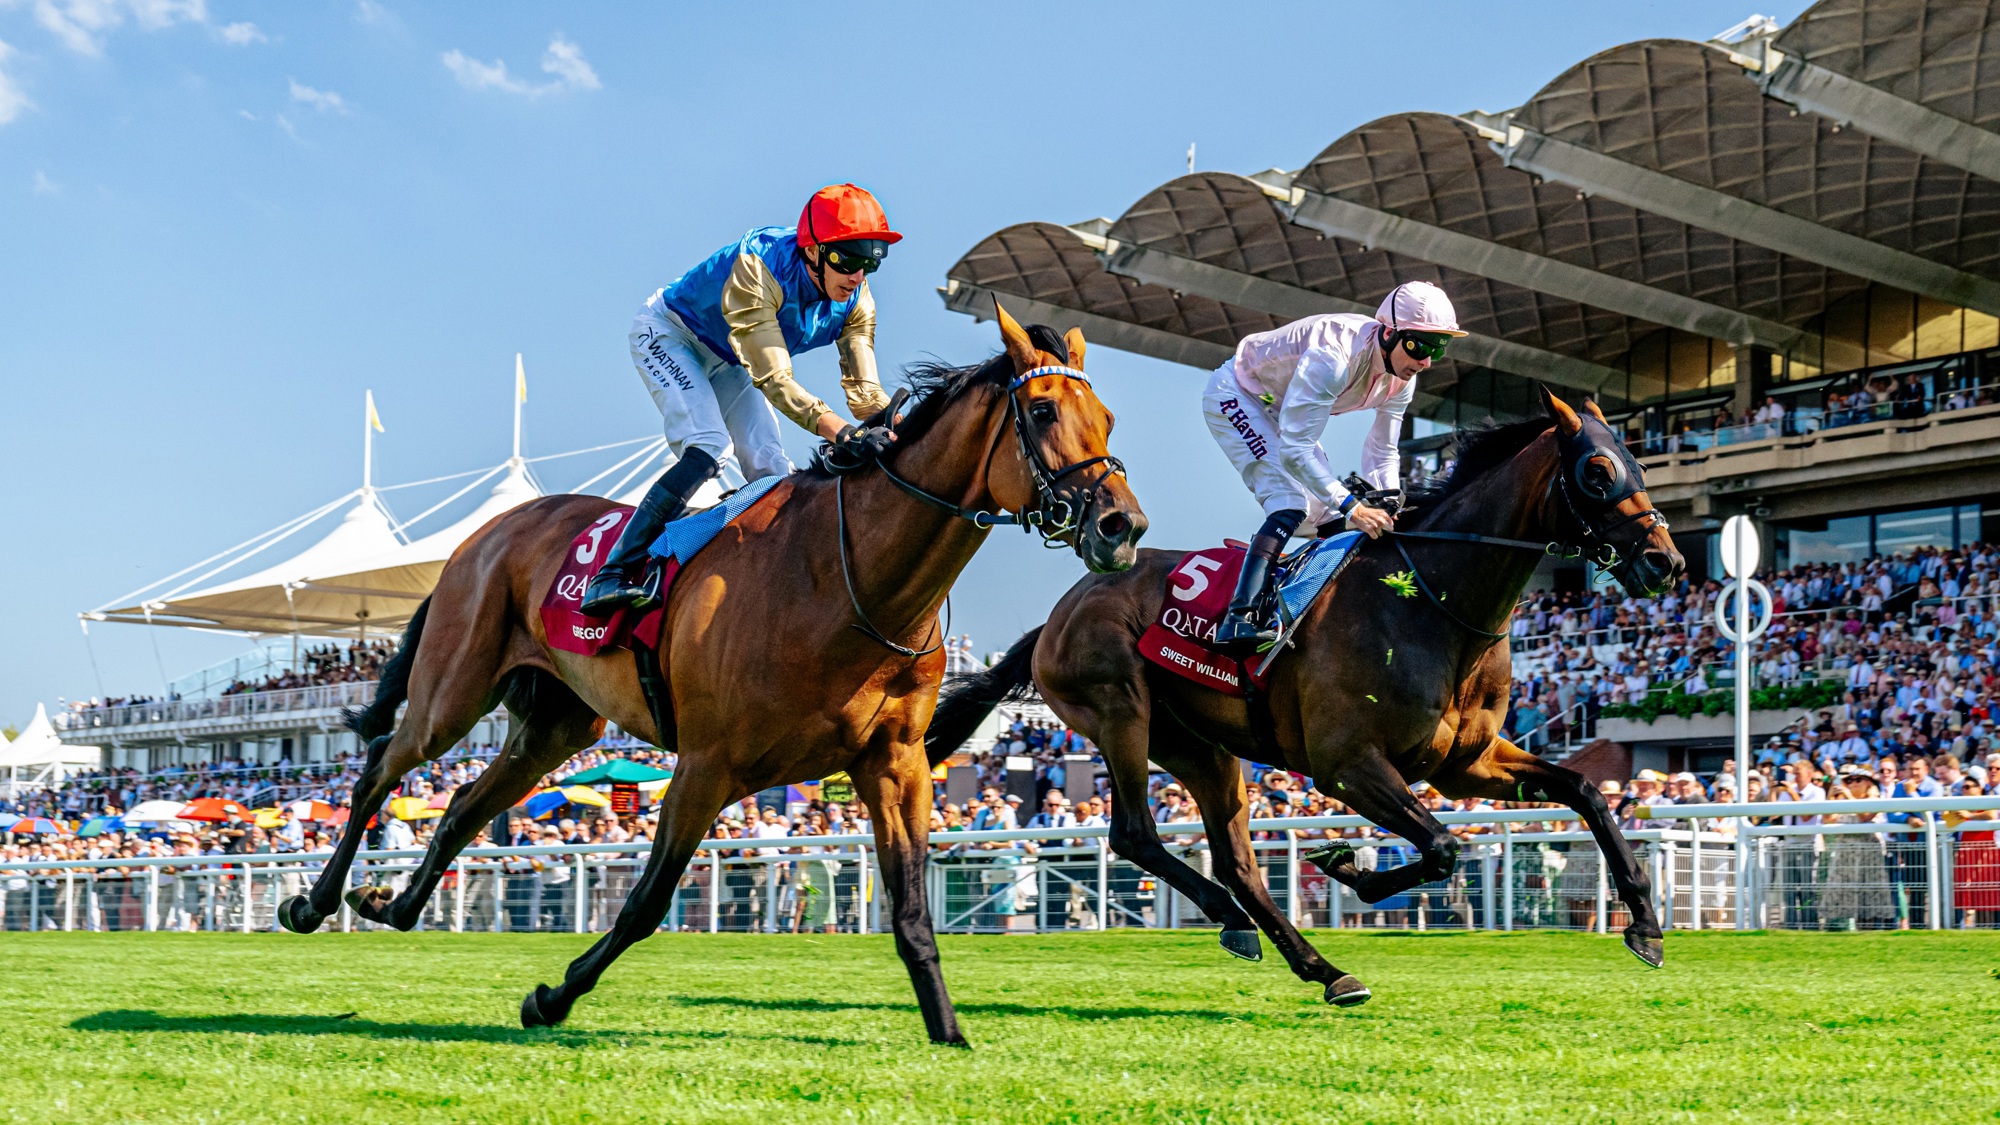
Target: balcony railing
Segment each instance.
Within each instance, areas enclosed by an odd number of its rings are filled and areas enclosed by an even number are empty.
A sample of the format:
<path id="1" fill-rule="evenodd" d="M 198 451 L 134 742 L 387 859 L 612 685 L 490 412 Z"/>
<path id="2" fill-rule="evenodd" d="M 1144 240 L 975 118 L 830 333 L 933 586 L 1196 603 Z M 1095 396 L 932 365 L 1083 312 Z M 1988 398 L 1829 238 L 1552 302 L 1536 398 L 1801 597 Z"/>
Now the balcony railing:
<path id="1" fill-rule="evenodd" d="M 269 716 L 366 705 L 374 699 L 378 681 L 369 680 L 227 695 L 205 699 L 150 702 L 93 707 L 62 712 L 52 718 L 57 731 L 71 733 L 207 720 L 251 720 Z"/>

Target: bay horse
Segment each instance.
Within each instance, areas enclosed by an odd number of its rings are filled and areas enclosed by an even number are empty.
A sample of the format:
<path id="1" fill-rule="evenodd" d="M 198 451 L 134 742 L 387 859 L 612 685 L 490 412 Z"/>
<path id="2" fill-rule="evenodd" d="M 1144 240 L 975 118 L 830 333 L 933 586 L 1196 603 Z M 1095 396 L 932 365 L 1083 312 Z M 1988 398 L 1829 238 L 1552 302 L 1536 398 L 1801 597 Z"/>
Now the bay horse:
<path id="1" fill-rule="evenodd" d="M 965 1045 L 942 975 L 923 882 L 933 785 L 922 742 L 945 671 L 937 613 L 951 586 L 996 523 L 1019 523 L 1072 548 L 1092 571 L 1129 568 L 1147 522 L 1106 443 L 1114 420 L 1084 376 L 1084 336 L 1023 327 L 997 308 L 1004 352 L 974 367 L 918 366 L 910 377 L 919 398 L 894 425 L 898 440 L 873 463 L 824 450 L 812 469 L 791 473 L 690 560 L 672 584 L 657 654 L 666 703 L 657 722 L 631 649 L 582 656 L 550 648 L 538 612 L 574 538 L 615 505 L 581 494 L 541 498 L 495 518 L 456 551 L 382 674 L 376 699 L 354 722 L 369 747 L 344 834 L 310 892 L 282 903 L 281 924 L 310 933 L 336 910 L 365 825 L 409 769 L 442 755 L 500 703 L 514 715 L 502 753 L 446 809 L 423 860 L 402 891 L 362 886 L 345 897 L 361 918 L 408 930 L 458 854 L 492 818 L 518 803 L 544 775 L 599 739 L 607 718 L 632 735 L 680 754 L 647 863 L 611 929 L 570 965 L 560 987 L 537 986 L 520 1008 L 523 1026 L 558 1024 L 622 951 L 660 927 L 685 868 L 722 808 L 762 789 L 847 772 L 870 811 L 884 880 L 892 897 L 896 948 L 910 975 L 931 1041 Z"/>
<path id="2" fill-rule="evenodd" d="M 944 760 L 997 704 L 1038 690 L 1057 716 L 1098 743 L 1114 790 L 1111 848 L 1187 896 L 1222 927 L 1222 946 L 1241 958 L 1262 959 L 1258 928 L 1271 938 L 1299 978 L 1324 985 L 1326 1002 L 1348 1006 L 1370 998 L 1363 983 L 1326 961 L 1273 902 L 1254 863 L 1240 757 L 1308 775 L 1318 789 L 1419 848 L 1420 859 L 1391 870 L 1363 871 L 1351 847 L 1335 841 L 1308 857 L 1370 903 L 1452 873 L 1460 845 L 1417 801 L 1410 784 L 1425 780 L 1447 797 L 1559 802 L 1575 810 L 1590 827 L 1631 916 L 1624 943 L 1650 966 L 1663 964 L 1662 936 L 1648 880 L 1596 789 L 1575 771 L 1543 761 L 1502 736 L 1512 679 L 1505 625 L 1544 550 L 1585 549 L 1629 589 L 1657 593 L 1678 580 L 1685 565 L 1644 490 L 1643 471 L 1595 408 L 1583 416 L 1542 388 L 1549 416 L 1464 435 L 1453 471 L 1392 533 L 1370 542 L 1295 625 L 1296 646 L 1275 660 L 1262 699 L 1269 721 L 1252 721 L 1251 703 L 1167 673 L 1142 659 L 1137 639 L 1158 614 L 1170 579 L 1186 553 L 1145 549 L 1127 572 L 1083 577 L 993 668 L 958 679 L 945 693 L 926 737 L 932 762 Z M 1147 806 L 1148 759 L 1180 778 L 1199 805 L 1220 886 L 1163 847 Z"/>

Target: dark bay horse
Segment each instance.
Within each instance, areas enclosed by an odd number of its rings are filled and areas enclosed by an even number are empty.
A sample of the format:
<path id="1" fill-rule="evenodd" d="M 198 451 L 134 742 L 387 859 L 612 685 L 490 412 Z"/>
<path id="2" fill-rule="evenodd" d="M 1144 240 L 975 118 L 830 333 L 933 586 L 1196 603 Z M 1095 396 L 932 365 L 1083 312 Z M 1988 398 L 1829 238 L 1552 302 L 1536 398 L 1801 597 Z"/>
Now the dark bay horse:
<path id="1" fill-rule="evenodd" d="M 1268 735 L 1259 739 L 1245 701 L 1165 673 L 1141 659 L 1136 641 L 1158 612 L 1181 552 L 1141 551 L 1137 566 L 1116 576 L 1085 576 L 1062 598 L 1045 624 L 1021 638 L 999 663 L 948 688 L 929 731 L 929 756 L 942 761 L 998 703 L 1037 688 L 1061 720 L 1097 741 L 1110 771 L 1114 795 L 1110 847 L 1186 895 L 1221 926 L 1224 949 L 1252 960 L 1262 957 L 1256 929 L 1268 934 L 1300 978 L 1324 985 L 1328 1003 L 1358 1004 L 1370 997 L 1362 983 L 1328 963 L 1300 934 L 1267 893 L 1252 853 L 1240 756 L 1306 774 L 1325 793 L 1420 848 L 1420 860 L 1390 870 L 1362 871 L 1351 848 L 1335 842 L 1310 858 L 1371 903 L 1451 873 L 1459 844 L 1412 796 L 1411 782 L 1427 781 L 1448 797 L 1561 803 L 1579 812 L 1595 836 L 1632 918 L 1624 942 L 1649 965 L 1661 965 L 1664 947 L 1648 880 L 1595 788 L 1576 772 L 1544 762 L 1501 736 L 1512 680 L 1505 626 L 1545 547 L 1574 544 L 1610 566 L 1627 589 L 1657 592 L 1677 581 L 1685 565 L 1645 492 L 1642 471 L 1592 404 L 1584 417 L 1542 389 L 1551 417 L 1467 435 L 1446 483 L 1403 519 L 1397 534 L 1357 546 L 1358 556 L 1297 624 L 1298 643 L 1270 668 Z M 1221 886 L 1172 855 L 1161 843 L 1147 806 L 1148 758 L 1183 780 L 1201 810 Z"/>
<path id="2" fill-rule="evenodd" d="M 724 805 L 768 787 L 847 772 L 871 813 L 884 880 L 893 898 L 893 929 L 932 1041 L 964 1044 L 942 977 L 923 884 L 933 786 L 922 743 L 944 673 L 939 606 L 1003 510 L 1073 548 L 1093 571 L 1129 568 L 1147 522 L 1107 445 L 1113 419 L 1083 376 L 1083 335 L 1022 328 L 1000 309 L 1004 354 L 970 368 L 919 367 L 912 378 L 920 398 L 896 424 L 898 440 L 877 464 L 851 463 L 837 476 L 829 452 L 814 469 L 791 474 L 695 556 L 673 582 L 658 652 L 671 716 L 664 731 L 647 703 L 631 650 L 584 657 L 548 647 L 538 610 L 573 538 L 614 505 L 607 499 L 574 495 L 543 498 L 498 517 L 457 550 L 382 676 L 377 699 L 355 723 L 369 746 L 346 831 L 310 894 L 286 900 L 279 914 L 287 928 L 310 933 L 336 910 L 364 826 L 411 767 L 442 755 L 500 702 L 515 716 L 502 754 L 448 806 L 420 868 L 399 895 L 384 887 L 357 888 L 346 897 L 361 917 L 409 930 L 456 855 L 496 816 L 521 800 L 545 774 L 599 738 L 606 718 L 643 740 L 680 752 L 650 856 L 613 927 L 570 966 L 560 987 L 538 986 L 521 1005 L 524 1026 L 558 1024 L 621 952 L 659 927 L 689 859 Z"/>

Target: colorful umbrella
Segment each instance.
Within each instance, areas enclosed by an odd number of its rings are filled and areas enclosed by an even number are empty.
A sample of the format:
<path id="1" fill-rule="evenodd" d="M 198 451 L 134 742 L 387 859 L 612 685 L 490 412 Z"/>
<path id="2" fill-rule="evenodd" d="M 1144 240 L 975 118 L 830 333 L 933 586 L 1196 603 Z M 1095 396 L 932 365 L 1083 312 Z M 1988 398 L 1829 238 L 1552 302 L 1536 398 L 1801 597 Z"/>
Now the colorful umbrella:
<path id="1" fill-rule="evenodd" d="M 220 822 L 232 819 L 248 819 L 252 814 L 250 810 L 234 800 L 210 797 L 197 799 L 185 805 L 171 819 L 212 822 Z"/>
<path id="2" fill-rule="evenodd" d="M 31 816 L 18 819 L 6 830 L 19 835 L 62 835 L 68 832 L 66 827 L 48 818 Z"/>
<path id="3" fill-rule="evenodd" d="M 328 822 L 336 813 L 334 806 L 322 800 L 299 800 L 292 802 L 287 808 L 290 815 L 294 820 L 320 822 Z"/>
<path id="4" fill-rule="evenodd" d="M 391 816 L 404 820 L 412 820 L 438 817 L 442 815 L 442 810 L 431 808 L 428 799 L 414 796 L 394 797 L 389 803 L 389 812 Z"/>
<path id="5" fill-rule="evenodd" d="M 658 768 L 625 759 L 618 759 L 573 775 L 567 779 L 566 784 L 592 784 L 604 782 L 621 783 L 635 783 L 665 779 L 672 777 L 672 771 Z"/>
<path id="6" fill-rule="evenodd" d="M 290 819 L 283 809 L 276 807 L 269 807 L 253 810 L 253 823 L 256 827 L 268 830 L 281 827 Z"/>
<path id="7" fill-rule="evenodd" d="M 350 817 L 350 809 L 346 807 L 341 807 L 336 809 L 328 816 L 321 819 L 320 823 L 327 826 L 336 826 L 345 825 Z"/>
<path id="8" fill-rule="evenodd" d="M 436 794 L 430 801 L 426 808 L 443 811 L 447 809 L 456 790 L 448 790 Z"/>
<path id="9" fill-rule="evenodd" d="M 5 831 L 9 829 L 11 825 L 21 819 L 19 815 L 8 813 L 0 813 L 0 831 Z"/>
<path id="10" fill-rule="evenodd" d="M 185 802 L 164 800 L 149 800 L 140 803 L 122 815 L 127 824 L 149 824 L 179 819 L 179 813 Z"/>
<path id="11" fill-rule="evenodd" d="M 568 799 L 560 789 L 549 789 L 537 793 L 528 798 L 524 804 L 525 809 L 529 817 L 536 820 L 545 819 L 567 803 Z"/>
<path id="12" fill-rule="evenodd" d="M 560 791 L 570 803 L 590 807 L 605 808 L 610 806 L 609 798 L 596 790 L 584 785 L 571 784 L 563 787 Z"/>
<path id="13" fill-rule="evenodd" d="M 75 834 L 82 838 L 91 838 L 107 833 L 125 831 L 125 825 L 122 818 L 114 816 L 100 816 L 87 819 Z"/>

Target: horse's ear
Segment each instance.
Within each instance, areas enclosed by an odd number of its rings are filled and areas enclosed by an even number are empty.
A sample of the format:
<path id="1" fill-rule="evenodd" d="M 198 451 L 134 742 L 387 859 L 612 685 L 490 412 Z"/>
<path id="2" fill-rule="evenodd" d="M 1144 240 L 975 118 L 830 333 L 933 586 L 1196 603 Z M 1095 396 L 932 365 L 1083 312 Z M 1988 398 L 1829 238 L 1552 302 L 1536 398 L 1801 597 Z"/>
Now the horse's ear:
<path id="1" fill-rule="evenodd" d="M 1067 346 L 1069 366 L 1080 371 L 1084 369 L 1086 349 L 1085 339 L 1080 327 L 1073 327 L 1065 333 L 1064 339 Z"/>
<path id="2" fill-rule="evenodd" d="M 1039 352 L 1024 329 L 995 299 L 995 311 L 1005 350 L 1022 372 L 1039 366 Z"/>
<path id="3" fill-rule="evenodd" d="M 1608 428 L 1610 424 L 1594 399 L 1584 399 L 1586 408 L 1599 422 L 1605 424 Z"/>
<path id="4" fill-rule="evenodd" d="M 1582 430 L 1582 423 L 1575 410 L 1558 398 L 1545 385 L 1537 383 L 1537 386 L 1545 407 L 1553 418 L 1564 436 L 1573 437 Z"/>

